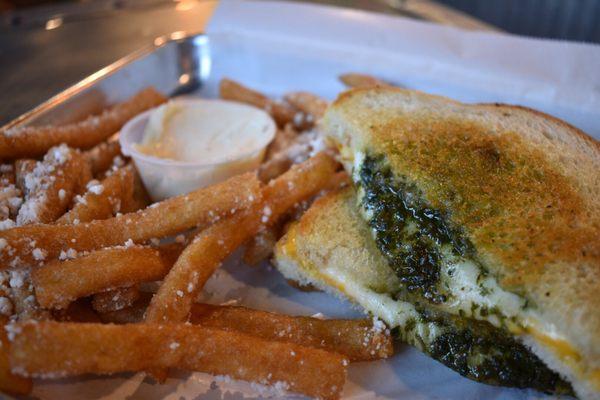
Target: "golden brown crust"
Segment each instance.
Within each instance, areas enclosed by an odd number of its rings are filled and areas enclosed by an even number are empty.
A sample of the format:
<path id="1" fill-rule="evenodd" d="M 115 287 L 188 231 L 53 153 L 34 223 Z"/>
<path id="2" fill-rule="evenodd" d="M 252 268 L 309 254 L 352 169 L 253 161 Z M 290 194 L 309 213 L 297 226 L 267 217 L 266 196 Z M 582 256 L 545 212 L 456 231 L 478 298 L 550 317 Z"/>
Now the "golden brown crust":
<path id="1" fill-rule="evenodd" d="M 525 145 L 517 133 L 508 132 L 500 136 L 489 136 L 481 125 L 463 121 L 446 119 L 441 123 L 431 122 L 426 134 L 413 121 L 404 119 L 373 127 L 373 134 L 379 137 L 399 126 L 404 126 L 403 140 L 385 141 L 381 150 L 386 154 L 402 154 L 390 157 L 395 170 L 417 182 L 434 208 L 448 211 L 456 225 L 464 227 L 477 248 L 493 254 L 503 265 L 501 274 L 509 286 L 537 279 L 546 265 L 556 261 L 572 262 L 599 261 L 600 243 L 593 234 L 599 232 L 586 222 L 593 218 L 583 197 L 573 188 L 568 179 L 555 171 L 546 161 L 543 154 L 535 150 L 524 152 Z"/>
<path id="2" fill-rule="evenodd" d="M 324 116 L 325 130 L 354 152 L 384 154 L 395 174 L 404 176 L 417 185 L 431 205 L 448 213 L 450 220 L 463 229 L 476 248 L 478 256 L 506 289 L 527 297 L 535 308 L 584 354 L 593 368 L 600 368 L 600 311 L 600 155 L 600 146 L 597 141 L 563 121 L 523 107 L 496 105 L 467 105 L 444 98 L 406 90 L 390 88 L 377 88 L 368 90 L 353 90 L 342 94 Z"/>
<path id="3" fill-rule="evenodd" d="M 513 105 L 501 103 L 479 103 L 478 106 L 484 106 L 499 107 L 504 110 L 511 109 L 523 111 L 548 119 L 573 133 L 577 135 L 586 141 L 592 146 L 599 150 L 600 150 L 600 142 L 587 134 L 583 131 L 565 121 L 551 115 L 528 107 L 517 105 Z"/>

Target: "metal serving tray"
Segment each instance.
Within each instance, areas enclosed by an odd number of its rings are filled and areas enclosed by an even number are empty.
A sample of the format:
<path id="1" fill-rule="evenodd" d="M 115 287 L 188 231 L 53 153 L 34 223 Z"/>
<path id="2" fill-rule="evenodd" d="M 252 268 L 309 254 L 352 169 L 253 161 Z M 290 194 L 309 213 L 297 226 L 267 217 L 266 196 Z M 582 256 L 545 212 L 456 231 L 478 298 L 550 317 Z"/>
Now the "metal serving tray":
<path id="1" fill-rule="evenodd" d="M 152 44 L 132 53 L 127 56 L 96 72 L 29 111 L 13 120 L 0 129 L 22 126 L 32 126 L 50 124 L 62 124 L 79 120 L 90 114 L 99 112 L 105 107 L 127 99 L 143 88 L 151 86 L 168 96 L 190 93 L 200 88 L 209 75 L 211 63 L 209 40 L 205 34 L 191 34 L 186 36 L 178 33 L 173 35 L 157 38 Z"/>
<path id="2" fill-rule="evenodd" d="M 461 39 L 465 33 L 449 32 L 438 27 L 355 12 L 339 13 L 336 9 L 281 6 L 287 18 L 266 18 L 261 2 L 254 2 L 245 9 L 246 2 L 222 2 L 221 8 L 233 3 L 227 22 L 208 36 L 202 34 L 178 35 L 156 39 L 154 43 L 104 68 L 11 122 L 7 126 L 58 124 L 75 121 L 131 96 L 144 87 L 151 86 L 169 96 L 189 94 L 213 97 L 217 95 L 219 78 L 228 76 L 269 95 L 277 95 L 292 90 L 307 90 L 332 99 L 344 88 L 336 79 L 340 73 L 355 71 L 369 73 L 405 86 L 474 102 L 504 101 L 536 107 L 574 121 L 582 121 L 595 128 L 597 111 L 564 109 L 550 100 L 537 107 L 538 97 L 525 98 L 511 86 L 503 85 L 502 74 L 478 74 L 470 67 L 494 66 L 493 54 L 466 45 L 473 42 Z M 469 400 L 492 398 L 519 400 L 544 397 L 540 393 L 487 386 L 468 380 L 411 348 L 405 347 L 394 357 L 384 361 L 351 365 L 344 395 L 348 398 L 421 399 L 439 398 Z M 281 276 L 265 268 L 240 268 L 233 262 L 223 266 L 208 282 L 200 301 L 218 304 L 234 300 L 248 307 L 296 315 L 311 315 L 318 312 L 330 317 L 353 318 L 361 315 L 346 302 L 322 292 L 305 293 L 290 287 Z M 115 399 L 124 397 L 149 399 L 168 398 L 261 398 L 250 384 L 239 382 L 215 385 L 213 376 L 181 372 L 166 385 L 158 386 L 144 381 L 143 374 L 78 378 L 36 382 L 33 397 L 70 399 L 89 398 Z M 522 44 L 522 39 L 498 36 L 495 43 L 503 49 L 518 47 L 524 52 L 535 44 L 558 53 L 558 47 L 545 43 Z M 529 93 L 542 91 L 538 85 L 524 85 L 525 78 L 539 79 L 524 71 L 519 82 Z M 543 62 L 533 58 L 527 59 L 534 71 L 545 70 Z M 306 21 L 322 28 L 311 31 L 292 21 Z M 505 72 L 515 73 L 511 64 Z M 410 36 L 415 31 L 428 34 Z M 448 66 L 454 66 L 453 74 L 449 74 Z M 451 63 L 462 59 L 460 66 Z"/>

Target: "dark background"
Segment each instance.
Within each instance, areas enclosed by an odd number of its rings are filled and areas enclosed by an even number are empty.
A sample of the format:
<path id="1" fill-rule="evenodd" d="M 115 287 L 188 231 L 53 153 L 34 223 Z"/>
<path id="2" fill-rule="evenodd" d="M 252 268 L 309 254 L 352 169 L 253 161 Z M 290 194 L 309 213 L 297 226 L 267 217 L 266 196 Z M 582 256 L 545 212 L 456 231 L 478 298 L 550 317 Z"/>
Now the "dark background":
<path id="1" fill-rule="evenodd" d="M 522 35 L 600 43 L 600 0 L 437 0 L 438 2 L 458 9 L 509 32 Z"/>

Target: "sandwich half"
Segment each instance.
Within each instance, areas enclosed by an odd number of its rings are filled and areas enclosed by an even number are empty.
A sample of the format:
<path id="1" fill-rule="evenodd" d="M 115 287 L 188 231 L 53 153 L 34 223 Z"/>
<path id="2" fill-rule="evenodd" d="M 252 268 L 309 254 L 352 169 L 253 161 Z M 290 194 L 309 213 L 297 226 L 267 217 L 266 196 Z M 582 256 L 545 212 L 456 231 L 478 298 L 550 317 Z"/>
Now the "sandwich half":
<path id="1" fill-rule="evenodd" d="M 491 384 L 537 389 L 549 393 L 571 393 L 570 385 L 548 367 L 524 345 L 510 335 L 496 329 L 488 323 L 457 317 L 451 314 L 431 309 L 421 304 L 404 300 L 406 292 L 400 279 L 379 250 L 356 206 L 356 196 L 353 188 L 347 188 L 318 199 L 299 221 L 293 224 L 276 246 L 275 259 L 277 267 L 287 278 L 351 300 L 390 326 L 398 339 L 415 347 L 463 375 L 474 380 Z"/>
<path id="2" fill-rule="evenodd" d="M 322 127 L 339 149 L 346 169 L 352 176 L 355 188 L 332 195 L 314 205 L 277 245 L 274 263 L 289 278 L 344 294 L 397 329 L 401 338 L 469 378 L 495 384 L 534 388 L 547 392 L 565 393 L 572 389 L 581 398 L 600 398 L 600 143 L 566 123 L 525 108 L 497 105 L 466 105 L 444 98 L 396 88 L 374 88 L 346 92 L 327 110 Z"/>

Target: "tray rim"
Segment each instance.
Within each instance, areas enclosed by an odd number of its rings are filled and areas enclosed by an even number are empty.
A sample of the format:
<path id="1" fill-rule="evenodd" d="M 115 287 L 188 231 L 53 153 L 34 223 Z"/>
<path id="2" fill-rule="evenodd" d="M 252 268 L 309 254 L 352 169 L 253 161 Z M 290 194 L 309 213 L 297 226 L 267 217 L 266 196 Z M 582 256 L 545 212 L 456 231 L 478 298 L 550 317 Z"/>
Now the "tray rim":
<path id="1" fill-rule="evenodd" d="M 151 42 L 135 50 L 106 66 L 101 68 L 46 100 L 0 127 L 0 132 L 17 127 L 25 123 L 29 120 L 44 112 L 48 111 L 87 89 L 139 59 L 151 54 L 161 48 L 167 46 L 172 43 L 184 42 L 199 37 L 208 37 L 204 29 L 199 31 L 177 31 L 157 37 Z"/>

